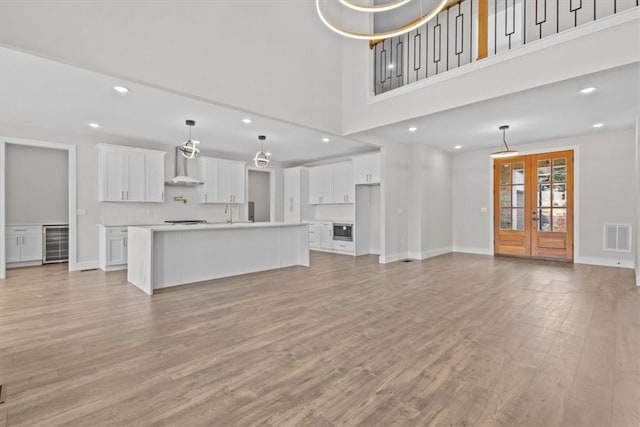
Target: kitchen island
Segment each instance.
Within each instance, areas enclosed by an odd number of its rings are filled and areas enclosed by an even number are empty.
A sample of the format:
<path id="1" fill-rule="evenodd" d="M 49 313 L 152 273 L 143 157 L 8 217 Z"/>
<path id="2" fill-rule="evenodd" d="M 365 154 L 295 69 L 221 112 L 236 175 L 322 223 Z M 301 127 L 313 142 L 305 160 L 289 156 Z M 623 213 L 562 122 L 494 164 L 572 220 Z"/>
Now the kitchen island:
<path id="1" fill-rule="evenodd" d="M 128 281 L 150 295 L 156 289 L 296 265 L 309 266 L 308 225 L 295 223 L 238 223 L 234 224 L 163 225 L 151 226 L 128 226 Z"/>

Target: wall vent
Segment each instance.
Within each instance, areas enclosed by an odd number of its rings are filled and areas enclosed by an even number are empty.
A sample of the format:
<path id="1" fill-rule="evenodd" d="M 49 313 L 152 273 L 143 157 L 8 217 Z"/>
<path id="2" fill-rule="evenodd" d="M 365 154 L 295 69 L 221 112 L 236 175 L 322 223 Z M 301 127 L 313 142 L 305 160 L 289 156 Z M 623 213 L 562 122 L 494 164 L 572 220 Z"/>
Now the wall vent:
<path id="1" fill-rule="evenodd" d="M 632 239 L 631 224 L 612 224 L 608 223 L 604 225 L 604 245 L 603 249 L 606 251 L 631 253 Z"/>

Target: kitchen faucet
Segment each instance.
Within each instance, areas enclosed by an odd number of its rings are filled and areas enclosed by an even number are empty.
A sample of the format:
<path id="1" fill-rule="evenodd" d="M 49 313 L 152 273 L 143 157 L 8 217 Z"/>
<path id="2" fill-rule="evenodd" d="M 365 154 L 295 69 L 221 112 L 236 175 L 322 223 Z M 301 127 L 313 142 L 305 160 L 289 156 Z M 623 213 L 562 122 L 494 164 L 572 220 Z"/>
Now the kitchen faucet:
<path id="1" fill-rule="evenodd" d="M 229 214 L 227 221 L 228 224 L 232 224 L 233 223 L 232 216 L 232 206 L 228 204 L 225 207 L 225 214 Z"/>

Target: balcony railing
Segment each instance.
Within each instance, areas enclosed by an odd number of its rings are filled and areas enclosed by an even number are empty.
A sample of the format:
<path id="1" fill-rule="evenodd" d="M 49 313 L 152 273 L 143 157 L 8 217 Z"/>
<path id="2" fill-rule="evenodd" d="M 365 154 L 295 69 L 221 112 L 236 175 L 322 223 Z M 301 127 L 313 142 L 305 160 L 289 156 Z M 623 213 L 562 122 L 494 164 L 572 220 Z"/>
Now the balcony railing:
<path id="1" fill-rule="evenodd" d="M 526 44 L 634 7 L 639 7 L 640 0 L 453 0 L 438 16 L 415 30 L 399 36 L 370 43 L 374 59 L 374 93 L 378 95 L 420 80 L 426 79 L 490 56 L 501 54 Z"/>

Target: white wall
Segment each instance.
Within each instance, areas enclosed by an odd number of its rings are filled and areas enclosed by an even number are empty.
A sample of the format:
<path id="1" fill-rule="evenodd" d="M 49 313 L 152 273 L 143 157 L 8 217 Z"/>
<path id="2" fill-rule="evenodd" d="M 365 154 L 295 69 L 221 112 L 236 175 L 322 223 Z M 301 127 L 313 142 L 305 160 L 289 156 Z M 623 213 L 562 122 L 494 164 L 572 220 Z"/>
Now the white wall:
<path id="1" fill-rule="evenodd" d="M 342 93 L 343 133 L 348 135 L 385 125 L 461 106 L 611 68 L 640 61 L 640 10 L 635 8 L 619 14 L 515 50 L 506 55 L 500 55 L 480 61 L 378 96 L 372 96 L 371 52 L 365 42 L 348 40 L 343 43 L 343 89 Z"/>
<path id="2" fill-rule="evenodd" d="M 248 170 L 248 190 L 247 201 L 254 201 L 254 222 L 266 222 L 270 221 L 270 173 L 263 171 Z"/>
<path id="3" fill-rule="evenodd" d="M 295 0 L 263 1 L 89 1 L 62 0 L 54 1 L 37 0 L 21 2 L 0 2 L 0 39 L 3 45 L 33 52 L 52 59 L 115 76 L 295 123 L 336 133 L 341 131 L 340 95 L 342 88 L 341 46 L 342 38 L 326 28 L 317 17 L 314 2 Z"/>
<path id="4" fill-rule="evenodd" d="M 636 175 L 635 179 L 636 187 L 636 208 L 635 235 L 634 247 L 635 253 L 635 261 L 636 285 L 640 287 L 640 212 L 640 112 L 636 119 L 635 128 L 635 169 Z"/>
<path id="5" fill-rule="evenodd" d="M 97 224 L 116 225 L 147 224 L 155 224 L 174 219 L 204 219 L 211 222 L 225 222 L 224 204 L 198 204 L 198 188 L 180 187 L 165 187 L 165 203 L 134 203 L 98 202 L 98 164 L 96 144 L 101 142 L 167 151 L 165 166 L 165 175 L 167 179 L 174 175 L 174 147 L 158 145 L 152 142 L 136 141 L 103 135 L 99 137 L 94 134 L 83 135 L 57 132 L 55 131 L 2 125 L 3 136 L 77 145 L 77 209 L 87 209 L 87 214 L 77 216 L 78 248 L 78 263 L 84 263 L 86 269 L 98 261 L 98 231 Z M 282 164 L 272 161 L 269 166 L 276 170 L 276 221 L 283 221 L 283 181 Z M 240 160 L 250 160 L 223 153 L 203 152 L 202 155 Z M 189 176 L 197 177 L 197 162 L 189 162 Z M 245 219 L 245 209 L 234 209 L 234 219 Z M 188 204 L 172 200 L 179 195 L 187 198 Z"/>
<path id="6" fill-rule="evenodd" d="M 68 213 L 68 151 L 8 144 L 5 149 L 6 175 L 6 224 L 32 224 L 67 223 L 69 218 Z"/>
<path id="7" fill-rule="evenodd" d="M 409 254 L 408 241 L 409 237 L 408 216 L 409 209 L 408 198 L 410 151 L 408 146 L 401 144 L 387 143 L 381 150 L 381 173 L 382 177 L 381 190 L 381 222 L 382 226 L 380 239 L 381 247 L 380 262 L 387 263 L 408 258 Z"/>
<path id="8" fill-rule="evenodd" d="M 575 261 L 608 265 L 633 266 L 634 255 L 603 251 L 603 226 L 605 222 L 635 224 L 635 196 L 634 131 L 606 133 L 598 132 L 594 135 L 541 142 L 517 147 L 523 153 L 538 151 L 556 151 L 563 148 L 578 147 L 575 158 L 576 190 L 576 216 L 575 239 L 578 251 Z M 464 153 L 458 153 L 453 156 L 453 240 L 454 250 L 468 252 L 492 254 L 492 191 L 490 149 Z M 481 208 L 487 208 L 487 212 L 482 212 Z"/>

